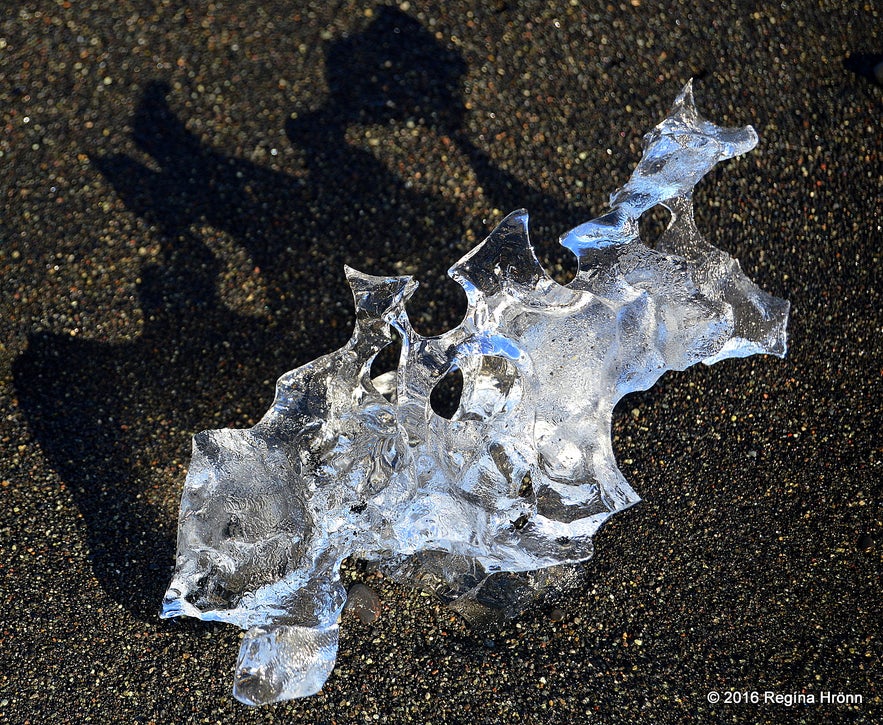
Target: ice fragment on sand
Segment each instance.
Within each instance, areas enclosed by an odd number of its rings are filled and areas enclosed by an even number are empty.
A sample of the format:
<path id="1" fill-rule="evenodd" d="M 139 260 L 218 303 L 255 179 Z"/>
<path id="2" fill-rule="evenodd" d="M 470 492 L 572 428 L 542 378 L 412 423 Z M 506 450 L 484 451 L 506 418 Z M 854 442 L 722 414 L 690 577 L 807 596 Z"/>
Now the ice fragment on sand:
<path id="1" fill-rule="evenodd" d="M 665 371 L 758 353 L 784 354 L 788 303 L 764 293 L 744 275 L 737 261 L 704 240 L 693 223 L 692 188 L 717 162 L 749 151 L 758 141 L 753 128 L 723 129 L 699 117 L 688 83 L 667 118 L 644 138 L 644 154 L 628 183 L 611 196 L 611 211 L 564 234 L 560 241 L 579 257 L 578 275 L 567 287 L 554 282 L 540 266 L 529 243 L 526 211 L 515 211 L 448 272 L 467 291 L 468 311 L 459 327 L 436 337 L 423 337 L 412 329 L 404 306 L 417 284 L 408 277 L 374 277 L 346 268 L 356 307 L 355 329 L 347 345 L 279 378 L 273 406 L 251 430 L 209 430 L 194 437 L 193 455 L 181 503 L 176 570 L 163 604 L 163 617 L 184 615 L 233 623 L 246 630 L 237 666 L 234 694 L 245 703 L 259 704 L 313 694 L 321 688 L 336 662 L 339 617 L 346 601 L 339 565 L 348 556 L 375 562 L 395 578 L 432 589 L 468 618 L 488 608 L 512 616 L 540 588 L 592 554 L 592 536 L 610 515 L 639 501 L 615 463 L 610 434 L 613 407 L 625 393 L 650 387 Z M 451 420 L 435 415 L 429 402 L 433 388 L 454 368 L 462 373 L 464 391 Z M 660 203 L 671 212 L 671 222 L 654 249 L 639 239 L 639 216 Z M 402 340 L 401 362 L 394 374 L 371 380 L 372 359 L 398 335 Z"/>

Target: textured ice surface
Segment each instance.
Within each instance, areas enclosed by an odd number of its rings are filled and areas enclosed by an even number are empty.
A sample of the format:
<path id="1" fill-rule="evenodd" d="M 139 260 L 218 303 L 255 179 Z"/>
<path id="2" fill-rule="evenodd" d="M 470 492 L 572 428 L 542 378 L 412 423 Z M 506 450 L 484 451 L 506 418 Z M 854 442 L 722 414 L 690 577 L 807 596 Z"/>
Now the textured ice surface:
<path id="1" fill-rule="evenodd" d="M 272 409 L 251 430 L 210 430 L 196 435 L 180 511 L 176 572 L 163 602 L 163 617 L 183 615 L 232 623 L 246 630 L 236 669 L 234 695 L 245 703 L 258 704 L 313 694 L 322 687 L 337 659 L 338 619 L 347 599 L 338 570 L 347 556 L 375 562 L 395 578 L 434 590 L 467 618 L 483 608 L 514 615 L 536 590 L 592 554 L 592 536 L 608 517 L 640 500 L 615 464 L 610 435 L 613 408 L 624 394 L 650 387 L 665 371 L 757 353 L 784 355 L 788 303 L 763 292 L 744 275 L 737 261 L 704 240 L 693 223 L 692 188 L 718 161 L 747 152 L 758 142 L 753 128 L 723 129 L 698 116 L 688 84 L 665 119 L 644 138 L 644 155 L 627 184 L 611 196 L 611 211 L 564 234 L 560 241 L 579 257 L 578 275 L 567 287 L 554 282 L 540 266 L 529 243 L 526 211 L 512 212 L 484 241 L 453 266 L 449 273 L 468 293 L 468 312 L 460 325 L 441 336 L 425 337 L 413 331 L 404 306 L 417 285 L 408 277 L 375 277 L 347 268 L 357 310 L 353 336 L 344 347 L 280 377 Z M 439 417 L 429 404 L 432 389 L 453 369 L 461 370 L 464 390 L 453 418 Z M 639 238 L 639 216 L 660 203 L 671 211 L 671 224 L 653 249 Z M 371 361 L 398 336 L 403 340 L 396 372 L 371 381 Z"/>

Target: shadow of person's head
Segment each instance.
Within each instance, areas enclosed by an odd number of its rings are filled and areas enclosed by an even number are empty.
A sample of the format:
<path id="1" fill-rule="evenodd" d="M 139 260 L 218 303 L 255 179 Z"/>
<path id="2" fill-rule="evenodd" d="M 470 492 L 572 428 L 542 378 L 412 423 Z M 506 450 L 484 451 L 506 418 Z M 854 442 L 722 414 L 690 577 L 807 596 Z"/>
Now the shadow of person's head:
<path id="1" fill-rule="evenodd" d="M 333 41 L 326 50 L 326 79 L 329 90 L 328 110 L 345 123 L 356 122 L 370 124 L 412 120 L 447 130 L 460 128 L 464 112 L 461 83 L 468 67 L 460 54 L 446 47 L 416 20 L 392 7 L 379 7 L 371 23 L 360 33 Z"/>

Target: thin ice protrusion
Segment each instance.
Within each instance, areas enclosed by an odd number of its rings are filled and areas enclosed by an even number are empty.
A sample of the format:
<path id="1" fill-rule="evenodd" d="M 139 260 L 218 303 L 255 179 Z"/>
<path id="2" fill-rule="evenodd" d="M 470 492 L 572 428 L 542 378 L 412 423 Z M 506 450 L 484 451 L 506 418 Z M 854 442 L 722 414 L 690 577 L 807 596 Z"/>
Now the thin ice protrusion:
<path id="1" fill-rule="evenodd" d="M 643 156 L 626 184 L 611 195 L 610 202 L 613 211 L 599 218 L 577 227 L 561 237 L 560 243 L 574 252 L 583 266 L 590 266 L 594 251 L 613 245 L 622 245 L 638 238 L 638 221 L 643 213 L 660 204 L 670 206 L 673 199 L 689 199 L 696 184 L 719 161 L 746 153 L 757 144 L 758 136 L 752 127 L 728 128 L 715 125 L 701 117 L 696 109 L 690 80 L 677 97 L 667 117 L 643 138 Z"/>
<path id="2" fill-rule="evenodd" d="M 529 238 L 527 210 L 521 209 L 509 214 L 492 232 L 486 239 L 452 266 L 447 274 L 463 286 L 470 301 L 515 288 L 531 289 L 547 276 L 536 257 Z"/>

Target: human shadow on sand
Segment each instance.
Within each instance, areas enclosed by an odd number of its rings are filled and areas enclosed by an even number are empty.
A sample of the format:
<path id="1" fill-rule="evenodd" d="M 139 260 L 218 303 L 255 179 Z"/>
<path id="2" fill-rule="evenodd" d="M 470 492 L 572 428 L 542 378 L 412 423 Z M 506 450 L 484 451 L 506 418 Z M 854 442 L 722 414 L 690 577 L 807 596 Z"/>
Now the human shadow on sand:
<path id="1" fill-rule="evenodd" d="M 363 33 L 329 43 L 325 56 L 329 97 L 323 106 L 290 122 L 285 131 L 306 160 L 307 176 L 298 179 L 210 148 L 191 132 L 168 104 L 169 87 L 159 81 L 146 85 L 132 121 L 132 142 L 152 160 L 149 166 L 122 154 L 91 159 L 130 210 L 157 230 L 162 249 L 157 261 L 142 268 L 138 294 L 144 322 L 142 334 L 129 342 L 109 343 L 43 332 L 32 334 L 27 350 L 14 362 L 14 380 L 20 403 L 47 459 L 67 485 L 84 520 L 92 567 L 102 589 L 139 618 L 154 619 L 174 560 L 175 522 L 169 511 L 169 479 L 181 474 L 170 462 L 187 460 L 189 435 L 203 428 L 250 425 L 272 399 L 272 381 L 281 373 L 343 345 L 351 328 L 351 307 L 342 269 L 344 263 L 374 274 L 394 274 L 401 259 L 429 289 L 423 298 L 437 300 L 431 318 L 435 333 L 458 323 L 465 309 L 465 296 L 442 272 L 456 258 L 440 259 L 439 248 L 463 253 L 468 219 L 440 196 L 418 193 L 370 154 L 345 141 L 350 124 L 393 124 L 410 120 L 452 138 L 469 159 L 486 194 L 499 209 L 528 205 L 543 209 L 546 219 L 576 221 L 579 211 L 554 201 L 499 170 L 465 137 L 460 83 L 467 67 L 460 55 L 440 45 L 418 22 L 396 10 L 382 7 Z M 225 263 L 207 241 L 214 233 L 232 240 L 260 270 L 266 308 L 259 315 L 244 315 L 226 306 L 218 290 Z"/>

